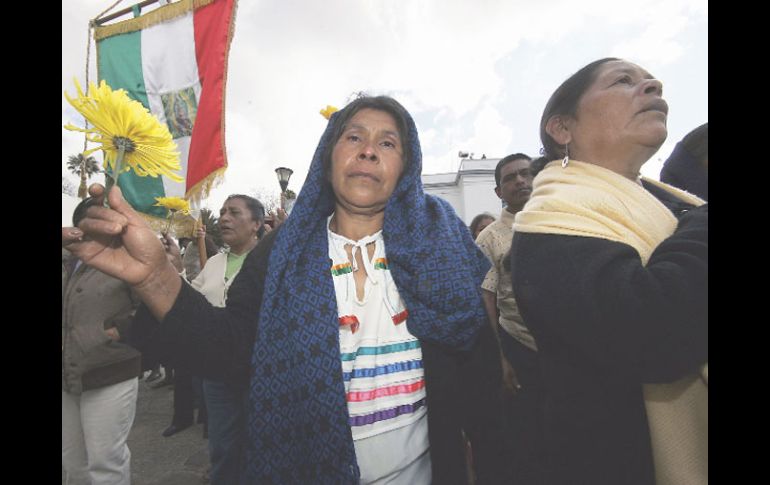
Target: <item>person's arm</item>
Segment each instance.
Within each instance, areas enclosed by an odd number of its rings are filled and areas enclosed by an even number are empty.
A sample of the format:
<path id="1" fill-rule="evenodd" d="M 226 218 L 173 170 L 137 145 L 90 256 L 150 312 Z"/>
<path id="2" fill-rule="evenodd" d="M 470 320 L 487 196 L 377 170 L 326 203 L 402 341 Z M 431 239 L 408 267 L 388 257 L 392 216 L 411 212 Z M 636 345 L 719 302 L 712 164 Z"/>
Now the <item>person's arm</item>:
<path id="1" fill-rule="evenodd" d="M 498 326 L 499 313 L 496 305 L 497 295 L 485 289 L 482 289 L 482 295 L 489 322 L 491 327 L 500 357 L 502 369 L 502 382 L 503 390 L 508 393 L 512 393 L 520 387 L 515 374 L 515 370 L 506 358 L 502 351 Z"/>
<path id="2" fill-rule="evenodd" d="M 671 382 L 695 370 L 708 359 L 708 211 L 706 205 L 687 212 L 680 220 L 677 230 L 656 248 L 646 266 L 642 265 L 639 255 L 632 247 L 621 243 L 586 237 L 515 233 L 513 245 L 513 286 L 521 313 L 539 343 L 561 346 L 562 351 L 611 372 L 630 374 L 647 383 Z"/>
<path id="3" fill-rule="evenodd" d="M 228 291 L 227 306 L 223 308 L 214 307 L 197 291 L 190 285 L 183 285 L 176 302 L 161 322 L 144 322 L 154 327 L 152 341 L 153 352 L 158 356 L 169 357 L 178 365 L 197 375 L 216 380 L 243 380 L 247 379 L 252 347 L 256 334 L 270 250 L 278 231 L 266 236 L 248 255 Z M 143 318 L 148 316 L 146 309 Z"/>
<path id="4" fill-rule="evenodd" d="M 493 292 L 482 288 L 482 295 L 489 322 L 497 341 L 499 341 L 499 336 L 497 328 L 498 324 L 498 312 L 496 300 L 497 300 L 497 295 Z"/>
<path id="5" fill-rule="evenodd" d="M 497 306 L 497 291 L 499 271 L 494 252 L 495 241 L 492 240 L 492 233 L 488 232 L 479 236 L 476 242 L 482 252 L 490 262 L 491 266 L 486 275 L 482 283 L 482 295 L 483 301 L 489 322 L 496 340 L 499 342 L 498 328 L 498 322 L 499 314 Z"/>
<path id="6" fill-rule="evenodd" d="M 500 360 L 502 368 L 502 382 L 503 390 L 508 393 L 513 393 L 519 386 L 515 376 L 515 372 L 511 364 L 505 357 L 502 350 L 499 333 L 499 311 L 497 305 L 497 293 L 498 279 L 501 272 L 499 267 L 501 258 L 495 258 L 493 247 L 494 243 L 492 233 L 486 232 L 480 236 L 476 243 L 492 265 L 482 283 L 482 297 L 488 320 L 489 321 L 500 356 Z"/>
<path id="7" fill-rule="evenodd" d="M 182 281 L 174 267 L 167 259 L 163 244 L 135 211 L 123 199 L 116 185 L 109 194 L 110 209 L 99 206 L 90 207 L 78 229 L 62 228 L 62 245 L 86 263 L 131 285 L 144 303 L 138 310 L 134 322 L 139 333 L 134 340 L 140 350 L 151 355 L 155 353 L 174 354 L 174 360 L 188 368 L 200 370 L 199 374 L 216 378 L 227 378 L 233 373 L 244 375 L 243 369 L 247 369 L 259 315 L 262 288 L 271 244 L 260 244 L 251 252 L 229 290 L 227 308 L 215 308 L 200 294 Z M 103 187 L 96 185 L 90 189 L 100 205 Z"/>
<path id="8" fill-rule="evenodd" d="M 202 271 L 205 266 L 208 260 L 207 250 L 205 238 L 206 238 L 206 232 L 205 225 L 200 224 L 196 230 L 197 246 L 199 254 L 200 267 Z"/>
<path id="9" fill-rule="evenodd" d="M 282 225 L 288 217 L 287 213 L 284 209 L 279 207 L 275 211 L 273 215 L 274 227 L 270 230 L 276 229 Z M 284 195 L 282 192 L 281 196 L 283 199 Z"/>

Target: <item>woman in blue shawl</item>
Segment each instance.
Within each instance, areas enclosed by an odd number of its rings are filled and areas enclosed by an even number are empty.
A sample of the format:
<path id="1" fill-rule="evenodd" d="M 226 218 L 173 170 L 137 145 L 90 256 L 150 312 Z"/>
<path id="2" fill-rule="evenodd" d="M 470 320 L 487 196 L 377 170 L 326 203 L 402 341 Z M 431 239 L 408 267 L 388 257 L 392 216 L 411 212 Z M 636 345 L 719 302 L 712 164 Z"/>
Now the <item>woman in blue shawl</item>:
<path id="1" fill-rule="evenodd" d="M 291 216 L 278 231 L 273 231 L 251 252 L 229 290 L 226 309 L 215 308 L 182 281 L 165 257 L 161 243 L 115 189 L 108 195 L 111 208 L 95 207 L 77 229 L 63 228 L 63 243 L 86 262 L 133 285 L 145 303 L 137 318 L 156 323 L 152 346 L 203 377 L 229 380 L 247 387 L 242 484 L 466 483 L 467 475 L 463 431 L 471 441 L 477 484 L 502 482 L 500 459 L 503 451 L 499 420 L 499 360 L 484 312 L 479 288 L 489 265 L 463 224 L 446 201 L 423 193 L 421 181 L 421 153 L 414 121 L 400 104 L 388 97 L 361 97 L 333 115 L 321 139 Z M 92 187 L 92 194 L 101 196 L 103 188 Z"/>

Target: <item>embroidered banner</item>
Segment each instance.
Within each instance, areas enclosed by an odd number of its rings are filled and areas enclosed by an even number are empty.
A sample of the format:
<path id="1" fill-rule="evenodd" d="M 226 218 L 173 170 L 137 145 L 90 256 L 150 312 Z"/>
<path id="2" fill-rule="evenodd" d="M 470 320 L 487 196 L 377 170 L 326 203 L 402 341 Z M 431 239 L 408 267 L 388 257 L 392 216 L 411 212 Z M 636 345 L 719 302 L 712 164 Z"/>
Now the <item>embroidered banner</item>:
<path id="1" fill-rule="evenodd" d="M 154 206 L 156 197 L 181 196 L 196 206 L 221 179 L 227 166 L 224 125 L 224 109 L 227 60 L 234 27 L 234 13 L 237 0 L 182 0 L 166 5 L 133 19 L 95 28 L 94 35 L 97 47 L 98 79 L 103 79 L 114 89 L 122 88 L 151 111 L 160 121 L 167 124 L 180 152 L 183 182 L 177 183 L 166 178 L 138 177 L 132 171 L 120 176 L 119 184 L 126 198 L 134 208 L 146 215 L 156 228 L 165 223 L 166 209 Z"/>

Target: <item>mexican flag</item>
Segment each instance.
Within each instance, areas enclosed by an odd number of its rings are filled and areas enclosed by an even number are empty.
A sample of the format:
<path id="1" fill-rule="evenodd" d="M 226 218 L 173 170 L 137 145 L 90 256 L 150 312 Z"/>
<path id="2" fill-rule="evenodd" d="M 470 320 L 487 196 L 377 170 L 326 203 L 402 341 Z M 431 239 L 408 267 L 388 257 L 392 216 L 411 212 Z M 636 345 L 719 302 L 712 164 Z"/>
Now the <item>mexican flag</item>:
<path id="1" fill-rule="evenodd" d="M 139 177 L 132 171 L 120 175 L 118 183 L 130 204 L 158 225 L 166 221 L 166 208 L 154 207 L 156 197 L 184 197 L 196 205 L 222 177 L 227 166 L 224 126 L 225 86 L 228 54 L 234 26 L 235 0 L 181 0 L 160 7 L 136 18 L 95 28 L 94 35 L 96 41 L 98 78 L 105 81 L 113 89 L 124 88 L 130 97 L 140 102 L 162 122 L 166 123 L 179 150 L 183 182 L 175 182 L 163 177 Z M 138 7 L 134 6 L 134 14 L 138 16 Z"/>

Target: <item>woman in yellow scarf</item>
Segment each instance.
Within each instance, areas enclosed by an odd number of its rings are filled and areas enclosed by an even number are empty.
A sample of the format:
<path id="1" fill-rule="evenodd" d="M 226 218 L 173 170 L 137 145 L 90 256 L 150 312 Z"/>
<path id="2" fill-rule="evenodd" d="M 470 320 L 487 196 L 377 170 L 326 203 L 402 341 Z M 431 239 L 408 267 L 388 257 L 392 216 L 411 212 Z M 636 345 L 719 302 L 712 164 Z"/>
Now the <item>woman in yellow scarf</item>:
<path id="1" fill-rule="evenodd" d="M 546 162 L 534 179 L 531 199 L 515 219 L 511 261 L 514 291 L 522 315 L 537 340 L 546 392 L 544 421 L 548 483 L 603 484 L 707 484 L 708 411 L 707 404 L 708 316 L 708 208 L 698 197 L 639 175 L 640 168 L 666 140 L 668 107 L 662 96 L 662 83 L 638 65 L 620 59 L 608 58 L 590 63 L 565 81 L 554 93 L 547 104 L 540 124 Z"/>

